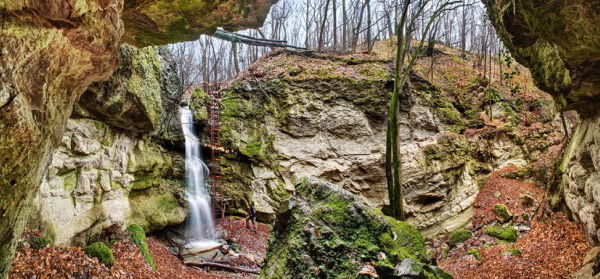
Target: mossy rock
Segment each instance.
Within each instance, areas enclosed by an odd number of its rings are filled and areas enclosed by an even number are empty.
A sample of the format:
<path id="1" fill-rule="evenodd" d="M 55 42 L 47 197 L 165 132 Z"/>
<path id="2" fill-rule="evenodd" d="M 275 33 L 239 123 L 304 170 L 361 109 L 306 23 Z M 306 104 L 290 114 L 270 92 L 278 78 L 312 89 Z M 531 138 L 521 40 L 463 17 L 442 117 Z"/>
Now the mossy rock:
<path id="1" fill-rule="evenodd" d="M 494 213 L 505 223 L 511 220 L 512 218 L 513 217 L 508 208 L 505 204 L 496 204 L 493 209 Z"/>
<path id="2" fill-rule="evenodd" d="M 137 225 L 130 225 L 126 231 L 128 233 L 130 241 L 139 249 L 143 256 L 145 261 L 156 271 L 156 266 L 153 260 L 152 256 L 148 247 L 145 232 L 141 226 Z"/>
<path id="3" fill-rule="evenodd" d="M 448 243 L 450 246 L 454 246 L 459 243 L 461 243 L 470 238 L 472 235 L 471 231 L 465 229 L 461 229 L 450 234 L 449 237 Z"/>
<path id="4" fill-rule="evenodd" d="M 52 244 L 52 240 L 46 237 L 31 237 L 26 240 L 26 241 L 30 246 L 31 248 L 36 249 L 41 249 L 45 247 L 49 246 Z"/>
<path id="5" fill-rule="evenodd" d="M 488 226 L 484 228 L 484 232 L 489 235 L 498 239 L 507 241 L 511 242 L 515 242 L 518 238 L 517 231 L 515 228 L 508 226 L 492 225 L 494 226 Z"/>
<path id="6" fill-rule="evenodd" d="M 95 242 L 85 247 L 84 250 L 89 256 L 97 258 L 100 262 L 109 267 L 113 264 L 115 259 L 111 249 L 105 244 L 102 242 Z"/>
<path id="7" fill-rule="evenodd" d="M 184 222 L 186 214 L 185 209 L 178 201 L 175 193 L 178 186 L 176 181 L 170 181 L 164 180 L 160 189 L 156 189 L 140 191 L 132 191 L 129 196 L 131 208 L 131 215 L 128 220 L 128 224 L 136 224 L 141 226 L 148 231 L 152 231 L 161 229 L 167 226 L 180 224 Z M 174 189 L 165 189 L 170 187 Z"/>
<path id="8" fill-rule="evenodd" d="M 419 278 L 452 278 L 444 272 L 430 263 L 430 256 L 425 248 L 425 242 L 419 231 L 409 224 L 383 215 L 380 211 L 374 210 L 364 205 L 355 196 L 335 185 L 311 178 L 296 185 L 297 195 L 291 199 L 287 209 L 279 213 L 270 239 L 269 248 L 261 274 L 262 278 L 270 279 L 305 278 L 368 278 L 360 274 L 361 267 L 374 263 L 376 271 L 381 278 L 392 278 L 395 268 L 408 259 L 419 267 Z"/>
<path id="9" fill-rule="evenodd" d="M 472 255 L 479 261 L 481 260 L 481 255 L 479 251 L 480 250 L 478 250 L 474 248 L 472 249 L 470 249 L 467 253 L 467 254 Z"/>
<path id="10" fill-rule="evenodd" d="M 509 254 L 519 257 L 520 257 L 522 253 L 521 252 L 520 250 L 515 248 L 510 248 L 512 249 L 508 249 L 503 252 Z"/>

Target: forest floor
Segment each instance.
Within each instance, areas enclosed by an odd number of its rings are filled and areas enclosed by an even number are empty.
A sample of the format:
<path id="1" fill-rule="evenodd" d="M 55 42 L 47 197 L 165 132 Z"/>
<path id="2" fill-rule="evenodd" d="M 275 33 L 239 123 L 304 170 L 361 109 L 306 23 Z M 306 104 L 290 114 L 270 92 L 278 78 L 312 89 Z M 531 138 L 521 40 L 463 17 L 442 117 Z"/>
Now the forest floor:
<path id="1" fill-rule="evenodd" d="M 453 275 L 455 279 L 466 278 L 505 278 L 518 279 L 541 278 L 567 278 L 581 267 L 583 260 L 590 248 L 583 231 L 577 224 L 571 221 L 562 212 L 554 213 L 546 207 L 546 193 L 534 184 L 503 177 L 503 175 L 516 169 L 508 168 L 493 173 L 478 195 L 474 205 L 474 214 L 471 227 L 469 231 L 472 236 L 456 237 L 454 242 L 447 236 L 440 237 L 432 243 L 440 267 Z M 485 233 L 488 225 L 500 225 L 504 222 L 494 211 L 494 207 L 499 204 L 506 205 L 513 217 L 504 225 L 517 228 L 518 239 L 513 242 L 500 240 Z M 456 239 L 462 240 L 455 244 Z"/>
<path id="2" fill-rule="evenodd" d="M 152 278 L 167 279 L 189 279 L 193 278 L 212 279 L 238 279 L 257 278 L 253 274 L 229 272 L 218 270 L 213 270 L 194 267 L 184 265 L 166 246 L 159 238 L 149 237 L 147 243 L 156 265 L 156 272 L 146 263 L 138 248 L 127 240 L 116 241 L 111 247 L 116 260 L 111 268 L 102 264 L 95 258 L 88 256 L 83 249 L 78 247 L 50 246 L 40 249 L 34 249 L 25 245 L 18 248 L 9 278 L 14 279 L 46 279 L 78 278 L 101 279 L 109 278 L 120 279 L 148 279 Z M 268 238 L 271 228 L 267 225 L 259 223 L 256 231 L 246 228 L 243 219 L 229 217 L 216 224 L 227 231 L 227 238 L 230 243 L 237 243 L 236 249 L 242 256 L 231 259 L 229 264 L 240 267 L 258 268 L 266 253 Z M 24 234 L 23 239 L 40 233 L 36 232 L 29 232 Z"/>

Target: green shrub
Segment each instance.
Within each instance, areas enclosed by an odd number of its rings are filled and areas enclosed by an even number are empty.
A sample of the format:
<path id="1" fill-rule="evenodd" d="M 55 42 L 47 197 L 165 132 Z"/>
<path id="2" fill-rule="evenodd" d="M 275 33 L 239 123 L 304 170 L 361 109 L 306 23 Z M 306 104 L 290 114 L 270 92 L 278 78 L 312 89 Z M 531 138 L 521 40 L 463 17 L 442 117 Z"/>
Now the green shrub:
<path id="1" fill-rule="evenodd" d="M 493 209 L 494 213 L 499 217 L 500 217 L 503 222 L 507 222 L 511 220 L 509 219 L 512 219 L 512 215 L 506 205 L 502 204 L 496 204 Z"/>
<path id="2" fill-rule="evenodd" d="M 459 243 L 463 242 L 472 236 L 472 234 L 470 231 L 465 229 L 461 229 L 450 234 L 449 238 L 448 243 L 450 246 L 453 246 Z"/>
<path id="3" fill-rule="evenodd" d="M 138 247 L 144 258 L 147 263 L 156 271 L 156 267 L 151 254 L 148 247 L 146 239 L 145 231 L 141 226 L 137 225 L 131 225 L 126 230 L 132 243 Z"/>
<path id="4" fill-rule="evenodd" d="M 89 245 L 84 248 L 85 251 L 89 256 L 98 258 L 99 261 L 105 265 L 111 267 L 114 261 L 114 257 L 111 249 L 105 244 L 101 242 L 96 242 Z"/>
<path id="5" fill-rule="evenodd" d="M 48 238 L 44 237 L 32 237 L 28 239 L 27 238 L 26 242 L 29 243 L 30 247 L 34 249 L 41 249 L 52 244 L 52 240 Z"/>
<path id="6" fill-rule="evenodd" d="M 481 260 L 481 256 L 479 251 L 477 249 L 473 248 L 474 249 L 471 249 L 466 253 L 472 255 L 479 261 Z"/>
<path id="7" fill-rule="evenodd" d="M 516 229 L 512 227 L 508 226 L 504 227 L 505 226 L 496 225 L 492 226 L 488 226 L 484 228 L 484 232 L 489 235 L 496 238 L 512 242 L 515 242 L 518 238 Z"/>
<path id="8" fill-rule="evenodd" d="M 519 257 L 521 256 L 521 251 L 519 249 L 513 248 L 512 249 L 508 249 L 503 252 L 505 252 L 513 255 Z"/>

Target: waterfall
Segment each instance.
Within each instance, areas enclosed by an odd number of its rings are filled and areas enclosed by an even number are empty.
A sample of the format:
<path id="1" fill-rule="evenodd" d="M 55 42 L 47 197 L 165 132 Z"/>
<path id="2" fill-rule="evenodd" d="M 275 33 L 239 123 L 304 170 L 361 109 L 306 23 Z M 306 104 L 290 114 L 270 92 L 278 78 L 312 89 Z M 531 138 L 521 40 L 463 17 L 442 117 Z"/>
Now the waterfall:
<path id="1" fill-rule="evenodd" d="M 181 107 L 181 115 L 182 127 L 185 138 L 185 161 L 186 183 L 186 196 L 189 206 L 189 214 L 186 226 L 186 232 L 189 243 L 196 247 L 201 246 L 209 246 L 213 244 L 215 239 L 215 232 L 208 179 L 209 175 L 209 170 L 205 163 L 203 162 L 199 140 L 195 133 L 192 112 L 186 107 Z"/>

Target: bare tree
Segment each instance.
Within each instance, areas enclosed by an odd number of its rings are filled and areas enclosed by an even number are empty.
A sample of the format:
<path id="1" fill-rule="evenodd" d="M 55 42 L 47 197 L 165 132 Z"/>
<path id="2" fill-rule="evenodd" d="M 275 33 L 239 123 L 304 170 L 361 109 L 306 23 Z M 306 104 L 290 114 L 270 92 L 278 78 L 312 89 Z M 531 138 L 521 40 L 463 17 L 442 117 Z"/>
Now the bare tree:
<path id="1" fill-rule="evenodd" d="M 422 22 L 420 38 L 426 38 L 434 24 L 440 15 L 449 10 L 455 9 L 463 1 L 450 1 L 418 0 L 411 6 L 411 0 L 406 0 L 402 6 L 400 19 L 397 25 L 396 60 L 396 65 L 394 75 L 394 89 L 391 98 L 390 107 L 388 112 L 386 138 L 386 175 L 390 206 L 390 212 L 393 217 L 400 220 L 404 220 L 405 216 L 403 202 L 402 179 L 402 174 L 401 165 L 402 161 L 399 144 L 398 127 L 399 123 L 398 119 L 399 109 L 398 105 L 400 96 L 409 100 L 409 90 L 405 90 L 408 83 L 411 70 L 417 58 L 422 52 L 423 46 L 426 40 L 420 40 L 412 51 L 412 34 L 420 17 L 424 16 L 429 8 L 430 12 Z M 409 16 L 408 12 L 412 7 L 412 12 Z"/>
<path id="2" fill-rule="evenodd" d="M 324 14 L 322 19 L 322 23 L 321 23 L 319 35 L 318 49 L 319 53 L 323 48 L 324 32 L 326 25 L 327 18 L 329 7 L 331 0 L 326 0 L 326 2 L 324 10 Z"/>

